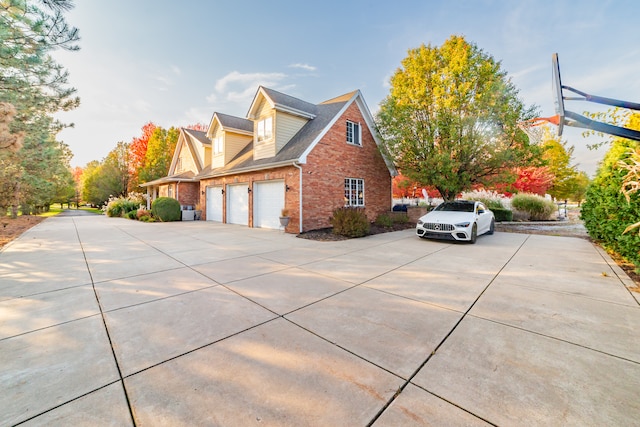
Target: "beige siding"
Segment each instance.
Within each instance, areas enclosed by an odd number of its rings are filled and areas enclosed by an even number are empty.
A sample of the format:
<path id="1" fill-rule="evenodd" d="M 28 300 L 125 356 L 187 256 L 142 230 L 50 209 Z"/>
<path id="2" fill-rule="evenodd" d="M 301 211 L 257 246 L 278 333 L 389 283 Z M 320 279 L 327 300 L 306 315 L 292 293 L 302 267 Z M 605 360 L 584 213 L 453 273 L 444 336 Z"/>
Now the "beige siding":
<path id="1" fill-rule="evenodd" d="M 210 165 L 211 164 L 212 154 L 212 148 L 210 147 L 204 147 L 204 152 L 203 163 L 204 161 L 203 167 L 206 167 Z"/>
<path id="2" fill-rule="evenodd" d="M 212 168 L 219 168 L 225 166 L 224 145 L 223 148 L 223 152 L 221 153 L 215 154 L 214 149 L 215 151 L 215 138 L 220 136 L 224 136 L 224 133 L 217 125 L 215 131 L 210 138 L 212 142 L 211 155 L 211 164 Z"/>
<path id="3" fill-rule="evenodd" d="M 188 171 L 198 172 L 195 161 L 189 148 L 187 143 L 184 141 L 180 149 L 179 158 L 180 159 L 176 167 L 175 173 L 180 173 Z"/>
<path id="4" fill-rule="evenodd" d="M 257 110 L 257 117 L 254 121 L 254 151 L 253 155 L 255 160 L 273 157 L 276 153 L 276 142 L 275 116 L 268 102 L 267 103 L 264 99 Z M 273 117 L 273 128 L 274 136 L 271 140 L 260 142 L 257 139 L 257 122 L 269 116 Z"/>
<path id="5" fill-rule="evenodd" d="M 227 131 L 224 136 L 224 164 L 228 163 L 244 148 L 252 141 L 252 137 L 247 135 L 243 135 Z"/>
<path id="6" fill-rule="evenodd" d="M 276 114 L 274 130 L 276 141 L 276 153 L 280 151 L 303 126 L 307 123 L 307 119 L 306 119 L 281 112 L 277 112 Z"/>

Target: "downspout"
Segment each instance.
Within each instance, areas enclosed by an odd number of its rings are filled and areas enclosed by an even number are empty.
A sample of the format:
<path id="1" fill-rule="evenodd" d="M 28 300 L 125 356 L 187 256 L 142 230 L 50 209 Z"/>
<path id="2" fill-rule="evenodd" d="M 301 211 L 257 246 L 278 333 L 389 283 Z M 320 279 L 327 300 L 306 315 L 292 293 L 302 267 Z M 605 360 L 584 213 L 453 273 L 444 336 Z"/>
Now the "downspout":
<path id="1" fill-rule="evenodd" d="M 303 178 L 302 180 L 303 173 L 302 168 L 297 162 L 293 162 L 293 166 L 299 169 L 299 233 L 303 233 L 303 188 L 302 183 L 303 185 Z"/>

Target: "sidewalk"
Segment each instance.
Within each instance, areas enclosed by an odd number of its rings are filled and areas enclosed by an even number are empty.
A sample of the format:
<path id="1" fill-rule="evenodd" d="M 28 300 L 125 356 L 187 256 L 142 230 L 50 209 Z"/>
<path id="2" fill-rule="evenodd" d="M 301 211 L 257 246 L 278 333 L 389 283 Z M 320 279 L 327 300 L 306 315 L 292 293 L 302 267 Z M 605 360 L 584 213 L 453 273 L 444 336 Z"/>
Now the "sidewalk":
<path id="1" fill-rule="evenodd" d="M 475 245 L 420 240 L 411 230 L 336 242 L 316 242 L 275 231 L 203 222 L 149 224 L 99 216 L 49 218 L 0 251 L 0 425 L 267 425 L 398 426 L 417 425 L 633 425 L 640 417 L 640 402 L 635 395 L 640 388 L 640 305 L 628 288 L 633 282 L 602 252 L 584 239 L 496 232 L 493 236 L 481 236 Z"/>

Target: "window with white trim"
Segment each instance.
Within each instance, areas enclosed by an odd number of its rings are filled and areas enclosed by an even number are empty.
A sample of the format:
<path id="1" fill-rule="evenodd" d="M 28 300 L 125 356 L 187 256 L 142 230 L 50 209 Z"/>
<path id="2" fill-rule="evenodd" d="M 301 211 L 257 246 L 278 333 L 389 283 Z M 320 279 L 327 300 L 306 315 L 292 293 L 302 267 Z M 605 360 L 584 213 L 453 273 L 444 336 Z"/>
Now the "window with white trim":
<path id="1" fill-rule="evenodd" d="M 223 137 L 221 136 L 219 136 L 214 139 L 214 154 L 219 154 L 223 152 Z"/>
<path id="2" fill-rule="evenodd" d="M 268 117 L 264 119 L 257 122 L 257 138 L 258 142 L 265 141 L 271 139 L 273 135 L 272 117 Z"/>
<path id="3" fill-rule="evenodd" d="M 345 206 L 364 206 L 364 180 L 355 178 L 345 178 L 344 192 Z"/>
<path id="4" fill-rule="evenodd" d="M 346 142 L 349 144 L 360 146 L 362 145 L 361 140 L 361 128 L 360 124 L 355 122 L 347 121 L 346 124 Z"/>

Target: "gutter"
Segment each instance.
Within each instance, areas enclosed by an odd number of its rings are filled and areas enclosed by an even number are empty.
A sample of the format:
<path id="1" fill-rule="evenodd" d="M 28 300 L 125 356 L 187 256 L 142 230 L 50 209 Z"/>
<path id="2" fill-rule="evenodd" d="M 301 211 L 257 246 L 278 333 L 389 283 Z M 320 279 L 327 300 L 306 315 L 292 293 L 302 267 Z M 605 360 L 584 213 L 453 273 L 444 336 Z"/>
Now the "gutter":
<path id="1" fill-rule="evenodd" d="M 260 165 L 252 166 L 242 168 L 229 170 L 218 173 L 212 173 L 198 177 L 198 181 L 199 180 L 237 174 L 257 171 L 293 165 L 296 166 L 298 160 L 288 160 L 280 162 Z"/>
<path id="2" fill-rule="evenodd" d="M 295 161 L 292 165 L 298 169 L 299 169 L 299 233 L 303 233 L 303 181 L 303 172 L 302 168 L 300 164 Z"/>

